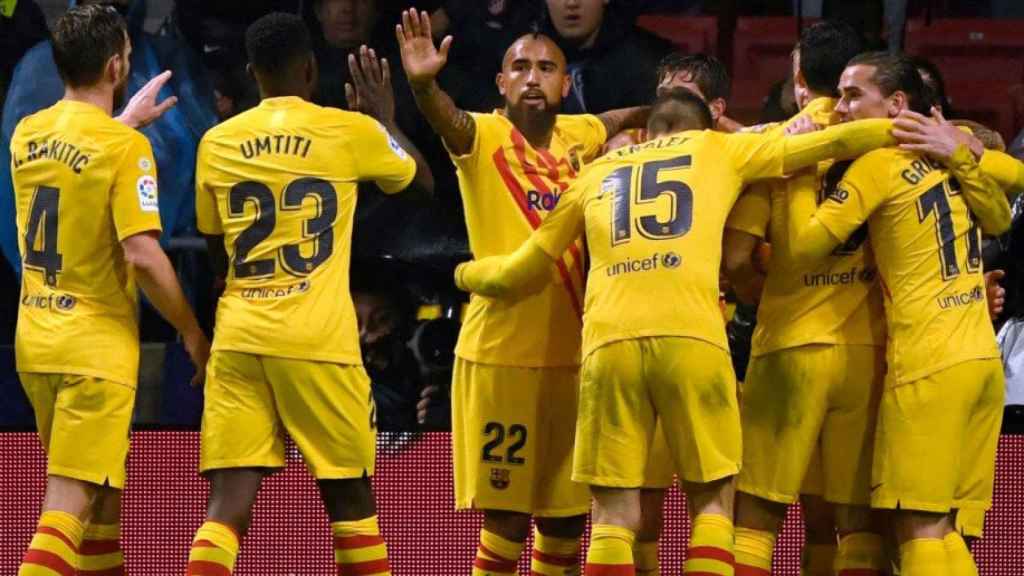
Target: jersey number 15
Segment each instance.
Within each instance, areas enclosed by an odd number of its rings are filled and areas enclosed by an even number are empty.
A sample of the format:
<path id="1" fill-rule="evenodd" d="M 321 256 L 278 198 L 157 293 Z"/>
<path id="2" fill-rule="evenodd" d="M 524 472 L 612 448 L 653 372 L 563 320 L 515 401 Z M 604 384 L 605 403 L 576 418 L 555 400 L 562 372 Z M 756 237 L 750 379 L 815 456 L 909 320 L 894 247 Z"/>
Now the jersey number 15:
<path id="1" fill-rule="evenodd" d="M 671 218 L 662 223 L 656 216 L 647 215 L 636 218 L 636 228 L 641 235 L 650 239 L 661 240 L 681 237 L 688 233 L 692 224 L 693 191 L 687 184 L 678 180 L 658 180 L 661 171 L 691 167 L 691 155 L 687 155 L 669 159 L 647 162 L 641 166 L 639 191 L 635 198 L 635 205 L 650 204 L 667 195 L 671 202 Z M 602 182 L 602 190 L 612 191 L 611 212 L 612 246 L 628 242 L 632 239 L 633 228 L 632 205 L 634 204 L 632 182 L 634 166 L 625 166 L 610 173 Z"/>

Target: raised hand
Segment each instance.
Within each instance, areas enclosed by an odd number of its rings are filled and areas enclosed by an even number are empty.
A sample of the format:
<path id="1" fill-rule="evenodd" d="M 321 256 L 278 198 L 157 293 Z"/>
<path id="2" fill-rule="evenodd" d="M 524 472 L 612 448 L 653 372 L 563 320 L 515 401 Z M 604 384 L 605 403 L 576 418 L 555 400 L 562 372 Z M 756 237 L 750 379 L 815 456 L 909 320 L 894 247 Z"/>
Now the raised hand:
<path id="1" fill-rule="evenodd" d="M 400 49 L 403 67 L 412 88 L 422 88 L 430 85 L 447 62 L 449 50 L 453 40 L 450 35 L 443 39 L 439 48 L 435 47 L 432 35 L 429 13 L 412 8 L 402 12 L 402 24 L 396 25 L 396 35 Z"/>
<path id="2" fill-rule="evenodd" d="M 148 125 L 159 118 L 177 103 L 177 96 L 171 96 L 159 103 L 155 102 L 159 92 L 172 76 L 172 72 L 168 70 L 156 76 L 148 82 L 131 98 L 121 114 L 117 117 L 118 121 L 133 128 L 139 129 Z"/>
<path id="3" fill-rule="evenodd" d="M 349 54 L 348 63 L 351 73 L 352 83 L 346 83 L 345 88 L 346 97 L 350 110 L 356 111 L 369 115 L 385 125 L 394 123 L 395 109 L 395 102 L 388 61 L 384 58 L 378 59 L 374 50 L 364 45 L 359 48 L 359 54 Z"/>

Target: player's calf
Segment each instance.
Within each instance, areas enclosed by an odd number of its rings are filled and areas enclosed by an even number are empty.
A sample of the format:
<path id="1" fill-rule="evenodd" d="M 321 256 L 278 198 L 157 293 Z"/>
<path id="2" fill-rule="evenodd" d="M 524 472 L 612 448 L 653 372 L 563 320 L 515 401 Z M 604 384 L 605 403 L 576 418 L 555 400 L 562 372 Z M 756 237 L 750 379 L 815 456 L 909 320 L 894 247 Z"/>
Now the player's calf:
<path id="1" fill-rule="evenodd" d="M 124 574 L 124 559 L 120 544 L 120 514 L 122 493 L 120 489 L 105 486 L 98 489 L 99 494 L 94 503 L 91 516 L 86 526 L 79 552 L 79 576 L 110 576 Z"/>
<path id="2" fill-rule="evenodd" d="M 187 576 L 212 576 L 232 573 L 239 550 L 241 537 L 246 533 L 249 525 L 252 505 L 255 501 L 264 473 L 262 469 L 248 468 L 212 470 L 207 474 L 211 487 L 206 520 L 195 534 L 189 554 Z"/>
<path id="3" fill-rule="evenodd" d="M 635 575 L 633 548 L 641 522 L 640 490 L 591 486 L 593 501 L 592 518 L 593 523 L 586 563 L 586 576 L 597 575 L 631 576 Z"/>
<path id="4" fill-rule="evenodd" d="M 530 515 L 525 513 L 497 510 L 484 510 L 484 524 L 481 530 L 478 548 L 471 572 L 472 576 L 496 576 L 517 574 L 517 566 L 530 526 Z"/>
<path id="5" fill-rule="evenodd" d="M 586 516 L 578 515 L 569 517 L 549 518 L 536 518 L 536 529 L 534 533 L 533 549 L 531 555 L 531 574 L 539 576 L 560 576 L 577 575 L 579 567 L 580 538 L 585 530 Z"/>
<path id="6" fill-rule="evenodd" d="M 78 567 L 78 552 L 85 532 L 85 524 L 89 519 L 98 491 L 98 485 L 61 476 L 49 475 L 47 483 L 47 488 L 43 506 L 37 529 L 19 567 L 18 576 L 45 576 L 56 571 L 60 573 L 74 573 Z"/>
<path id="7" fill-rule="evenodd" d="M 773 552 L 779 528 L 785 517 L 787 505 L 767 500 L 741 491 L 736 495 L 735 516 L 735 561 L 737 569 L 743 569 L 745 574 L 756 575 L 770 575 Z"/>
<path id="8" fill-rule="evenodd" d="M 341 574 L 355 574 L 371 576 L 385 576 L 391 574 L 386 543 L 380 533 L 374 495 L 369 477 L 364 476 L 360 478 L 318 480 L 318 486 L 331 524 L 335 561 Z"/>
<path id="9" fill-rule="evenodd" d="M 658 546 L 663 526 L 664 489 L 645 489 L 641 489 L 641 523 L 633 550 L 635 569 L 637 576 L 657 576 L 660 572 L 658 553 Z"/>
<path id="10" fill-rule="evenodd" d="M 687 552 L 687 559 L 684 565 L 684 574 L 695 573 L 731 576 L 735 569 L 734 545 L 735 533 L 733 522 L 735 491 L 734 475 L 725 478 L 705 483 L 686 483 L 685 488 L 692 520 L 691 537 Z"/>
<path id="11" fill-rule="evenodd" d="M 903 510 L 895 510 L 892 515 L 895 534 L 900 547 L 901 569 L 900 573 L 905 576 L 927 575 L 932 576 L 950 576 L 951 574 L 946 552 L 945 535 L 953 531 L 948 514 Z"/>

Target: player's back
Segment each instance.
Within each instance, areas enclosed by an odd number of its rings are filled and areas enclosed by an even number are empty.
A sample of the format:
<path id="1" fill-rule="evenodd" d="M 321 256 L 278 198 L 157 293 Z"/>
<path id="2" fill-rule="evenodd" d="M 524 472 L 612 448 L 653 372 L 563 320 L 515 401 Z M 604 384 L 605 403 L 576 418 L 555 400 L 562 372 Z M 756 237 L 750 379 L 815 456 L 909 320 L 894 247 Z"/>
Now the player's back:
<path id="1" fill-rule="evenodd" d="M 862 191 L 872 185 L 885 189 L 884 199 L 868 220 L 871 241 L 882 278 L 888 330 L 888 363 L 890 375 L 898 383 L 914 380 L 966 360 L 995 357 L 999 355 L 987 307 L 981 255 L 981 234 L 959 190 L 959 184 L 942 165 L 920 156 L 888 147 L 869 153 L 854 163 L 842 184 Z"/>
<path id="2" fill-rule="evenodd" d="M 351 236 L 358 180 L 376 180 L 385 192 L 395 192 L 407 186 L 415 174 L 415 163 L 375 120 L 360 114 L 317 106 L 295 97 L 264 99 L 260 105 L 210 130 L 201 142 L 197 170 L 197 211 L 200 230 L 208 234 L 223 234 L 229 260 L 227 286 L 218 306 L 214 348 L 275 356 L 352 364 L 361 363 L 354 309 L 348 289 Z"/>
<path id="3" fill-rule="evenodd" d="M 725 220 L 744 183 L 726 146 L 733 137 L 709 131 L 688 131 L 611 152 L 591 166 L 576 186 L 580 188 L 586 224 L 586 237 L 591 256 L 584 319 L 584 354 L 611 341 L 648 336 L 685 336 L 704 339 L 727 350 L 724 324 L 718 302 L 722 236 Z"/>
<path id="4" fill-rule="evenodd" d="M 160 229 L 155 165 L 148 141 L 141 134 L 117 122 L 99 108 L 87 103 L 64 100 L 21 121 L 11 138 L 12 167 L 20 248 L 24 266 L 17 333 L 18 370 L 22 371 L 84 374 L 133 385 L 137 377 L 138 347 L 136 295 L 131 268 L 127 266 L 119 241 L 136 233 Z"/>

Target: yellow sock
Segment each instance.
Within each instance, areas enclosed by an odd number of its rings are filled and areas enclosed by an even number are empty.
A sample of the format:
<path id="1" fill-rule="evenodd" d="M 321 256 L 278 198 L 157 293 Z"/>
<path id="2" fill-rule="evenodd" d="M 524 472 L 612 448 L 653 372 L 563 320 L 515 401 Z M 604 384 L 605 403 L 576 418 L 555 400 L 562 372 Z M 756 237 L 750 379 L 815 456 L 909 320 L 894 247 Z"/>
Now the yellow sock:
<path id="1" fill-rule="evenodd" d="M 834 562 L 834 570 L 837 576 L 880 576 L 885 573 L 887 561 L 884 551 L 884 544 L 881 535 L 869 532 L 854 532 L 840 538 L 837 552 Z"/>
<path id="2" fill-rule="evenodd" d="M 802 576 L 831 576 L 837 552 L 837 545 L 821 544 L 808 544 L 804 547 L 802 562 Z"/>
<path id="3" fill-rule="evenodd" d="M 900 547 L 901 563 L 901 576 L 951 576 L 947 563 L 946 548 L 943 540 L 928 538 L 909 540 Z"/>
<path id="4" fill-rule="evenodd" d="M 635 533 L 627 528 L 605 524 L 594 524 L 591 531 L 590 544 L 587 554 L 585 572 L 586 576 L 634 576 L 635 572 L 632 548 L 635 541 Z"/>
<path id="5" fill-rule="evenodd" d="M 221 576 L 232 573 L 239 550 L 240 544 L 239 538 L 234 529 L 225 524 L 207 520 L 198 530 L 194 537 L 189 555 L 187 570 L 187 576 Z"/>
<path id="6" fill-rule="evenodd" d="M 978 576 L 978 570 L 972 555 L 965 542 L 959 533 L 955 532 L 951 532 L 945 536 L 943 541 L 945 546 L 948 568 L 951 576 Z"/>
<path id="7" fill-rule="evenodd" d="M 770 576 L 773 552 L 776 541 L 776 535 L 766 531 L 760 531 L 742 527 L 735 527 L 735 570 L 737 576 Z"/>
<path id="8" fill-rule="evenodd" d="M 658 541 L 636 541 L 633 548 L 634 561 L 636 576 L 658 576 L 660 572 L 660 568 L 658 554 Z"/>
<path id="9" fill-rule="evenodd" d="M 723 516 L 714 514 L 700 514 L 693 521 L 690 541 L 684 566 L 684 574 L 694 572 L 710 575 L 733 576 L 735 563 L 734 554 L 734 528 L 731 520 Z"/>
<path id="10" fill-rule="evenodd" d="M 471 574 L 473 576 L 486 576 L 515 575 L 517 571 L 517 566 L 524 544 L 506 539 L 485 529 L 482 529 L 477 553 Z"/>
<path id="11" fill-rule="evenodd" d="M 43 513 L 40 517 L 36 531 L 24 556 L 17 576 L 51 576 L 55 574 L 74 574 L 78 566 L 78 550 L 83 537 L 84 527 L 76 516 L 60 511 L 49 511 Z"/>
<path id="12" fill-rule="evenodd" d="M 339 576 L 387 576 L 391 574 L 386 544 L 379 531 L 378 519 L 376 515 L 367 518 L 353 521 L 332 522 L 331 527 L 334 543 L 334 554 Z"/>
<path id="13" fill-rule="evenodd" d="M 542 534 L 538 530 L 534 530 L 534 537 L 531 561 L 531 576 L 579 576 L 579 555 L 580 543 L 578 538 L 559 538 Z"/>
<path id="14" fill-rule="evenodd" d="M 86 527 L 79 553 L 79 567 L 78 576 L 120 576 L 124 574 L 124 560 L 119 540 L 120 536 L 120 524 L 93 524 L 89 523 Z"/>

